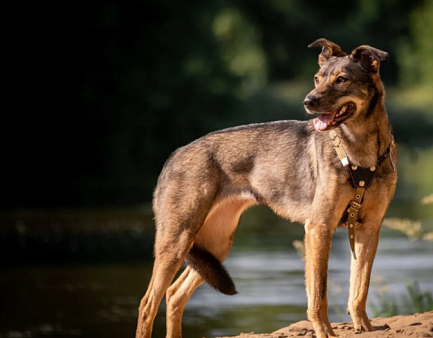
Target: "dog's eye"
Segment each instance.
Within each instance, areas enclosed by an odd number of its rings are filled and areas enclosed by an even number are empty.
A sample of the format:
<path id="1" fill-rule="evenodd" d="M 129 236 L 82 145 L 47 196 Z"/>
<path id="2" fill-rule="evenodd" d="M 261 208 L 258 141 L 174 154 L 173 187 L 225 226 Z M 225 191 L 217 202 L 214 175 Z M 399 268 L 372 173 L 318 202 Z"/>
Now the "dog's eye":
<path id="1" fill-rule="evenodd" d="M 341 76 L 339 76 L 336 81 L 338 83 L 342 83 L 347 81 L 347 79 Z"/>
<path id="2" fill-rule="evenodd" d="M 318 76 L 314 76 L 314 82 L 317 83 L 319 82 L 319 77 Z"/>

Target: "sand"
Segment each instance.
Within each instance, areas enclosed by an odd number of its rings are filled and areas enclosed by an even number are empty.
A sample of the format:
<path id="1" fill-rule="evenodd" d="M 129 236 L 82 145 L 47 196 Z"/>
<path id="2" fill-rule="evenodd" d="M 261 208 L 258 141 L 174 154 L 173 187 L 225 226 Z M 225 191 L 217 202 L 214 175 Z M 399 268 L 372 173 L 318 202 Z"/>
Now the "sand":
<path id="1" fill-rule="evenodd" d="M 412 337 L 410 338 L 433 337 L 433 311 L 421 314 L 407 315 L 403 315 L 386 318 L 374 318 L 371 322 L 376 331 L 372 332 L 355 333 L 352 323 L 345 322 L 339 323 L 332 323 L 332 327 L 339 338 L 350 338 L 348 337 L 365 338 L 376 337 L 397 338 Z M 315 337 L 311 323 L 307 321 L 300 321 L 278 330 L 272 333 L 266 334 L 242 333 L 238 336 L 229 338 L 277 338 L 300 337 Z"/>

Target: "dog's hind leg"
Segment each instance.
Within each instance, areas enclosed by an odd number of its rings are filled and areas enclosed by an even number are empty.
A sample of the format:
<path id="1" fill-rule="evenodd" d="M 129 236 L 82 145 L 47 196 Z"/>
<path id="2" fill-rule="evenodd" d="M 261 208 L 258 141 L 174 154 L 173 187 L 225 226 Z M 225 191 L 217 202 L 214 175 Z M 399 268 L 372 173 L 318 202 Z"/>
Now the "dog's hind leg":
<path id="1" fill-rule="evenodd" d="M 183 312 L 187 302 L 193 293 L 200 285 L 204 283 L 204 279 L 193 269 L 188 265 L 181 275 L 169 288 L 166 294 L 167 310 L 167 329 L 166 338 L 182 338 L 182 332 L 181 327 Z"/>
<path id="2" fill-rule="evenodd" d="M 202 158 L 204 150 L 197 148 L 194 156 L 188 156 L 189 152 L 184 149 L 176 153 L 167 162 L 159 178 L 154 195 L 153 206 L 155 217 L 156 231 L 154 251 L 154 265 L 151 280 L 145 295 L 141 301 L 139 309 L 136 338 L 151 338 L 153 323 L 160 303 L 175 275 L 193 245 L 195 236 L 204 222 L 214 202 L 218 189 L 218 170 Z M 208 179 L 213 176 L 213 180 Z"/>
<path id="3" fill-rule="evenodd" d="M 154 203 L 156 227 L 155 248 L 154 253 L 155 257 L 152 277 L 146 293 L 140 304 L 136 336 L 138 338 L 151 338 L 152 326 L 160 303 L 176 273 L 180 268 L 184 260 L 193 244 L 194 238 L 198 230 L 203 223 L 211 205 L 211 198 L 201 199 L 199 204 L 191 205 L 193 201 L 198 199 L 194 195 L 178 204 L 169 204 L 170 197 L 160 198 Z"/>
<path id="4" fill-rule="evenodd" d="M 203 225 L 200 229 L 195 239 L 195 242 L 188 255 L 186 261 L 188 265 L 186 269 L 176 281 L 167 291 L 166 297 L 167 305 L 167 338 L 179 338 L 182 336 L 181 331 L 181 323 L 184 308 L 195 289 L 203 283 L 206 279 L 211 286 L 226 294 L 234 294 L 236 291 L 230 277 L 221 265 L 227 256 L 233 242 L 233 237 L 239 222 L 242 212 L 249 206 L 257 202 L 249 196 L 243 196 L 220 200 L 220 201 L 214 204 Z"/>
<path id="5" fill-rule="evenodd" d="M 315 224 L 307 220 L 305 226 L 305 255 L 306 285 L 308 304 L 308 309 L 307 311 L 308 319 L 312 322 L 317 338 L 325 338 L 329 336 L 335 336 L 330 324 L 328 317 L 327 284 L 328 266 L 333 231 L 325 224 Z"/>
<path id="6" fill-rule="evenodd" d="M 192 236 L 183 235 L 177 242 L 172 242 L 173 247 L 155 248 L 155 259 L 152 277 L 146 293 L 140 304 L 136 337 L 139 338 L 150 338 L 151 336 L 153 322 L 157 313 L 158 308 L 161 301 L 176 273 L 179 269 L 188 251 L 192 244 Z"/>

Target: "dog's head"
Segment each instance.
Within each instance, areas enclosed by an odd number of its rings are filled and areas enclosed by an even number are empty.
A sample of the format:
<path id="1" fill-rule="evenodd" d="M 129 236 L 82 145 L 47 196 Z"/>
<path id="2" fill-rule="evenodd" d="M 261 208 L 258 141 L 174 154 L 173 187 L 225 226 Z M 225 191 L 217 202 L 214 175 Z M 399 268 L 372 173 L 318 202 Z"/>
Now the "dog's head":
<path id="1" fill-rule="evenodd" d="M 320 68 L 314 77 L 315 88 L 306 97 L 303 103 L 308 114 L 320 114 L 313 122 L 315 129 L 321 131 L 335 127 L 344 122 L 348 122 L 371 110 L 370 104 L 379 91 L 384 91 L 379 74 L 380 62 L 388 61 L 388 53 L 366 45 L 358 47 L 348 56 L 340 47 L 331 41 L 321 38 L 312 43 L 307 47 L 323 47 L 318 59 Z"/>

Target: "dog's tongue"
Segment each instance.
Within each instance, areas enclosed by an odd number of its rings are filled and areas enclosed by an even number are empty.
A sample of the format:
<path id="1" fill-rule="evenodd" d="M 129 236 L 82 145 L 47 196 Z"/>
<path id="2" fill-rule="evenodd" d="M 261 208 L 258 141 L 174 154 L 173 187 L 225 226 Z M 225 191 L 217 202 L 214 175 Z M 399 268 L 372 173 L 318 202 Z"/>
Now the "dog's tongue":
<path id="1" fill-rule="evenodd" d="M 321 131 L 323 131 L 327 129 L 329 125 L 333 120 L 336 113 L 337 112 L 332 112 L 334 113 L 321 114 L 316 118 L 313 121 L 314 126 L 316 130 Z"/>

